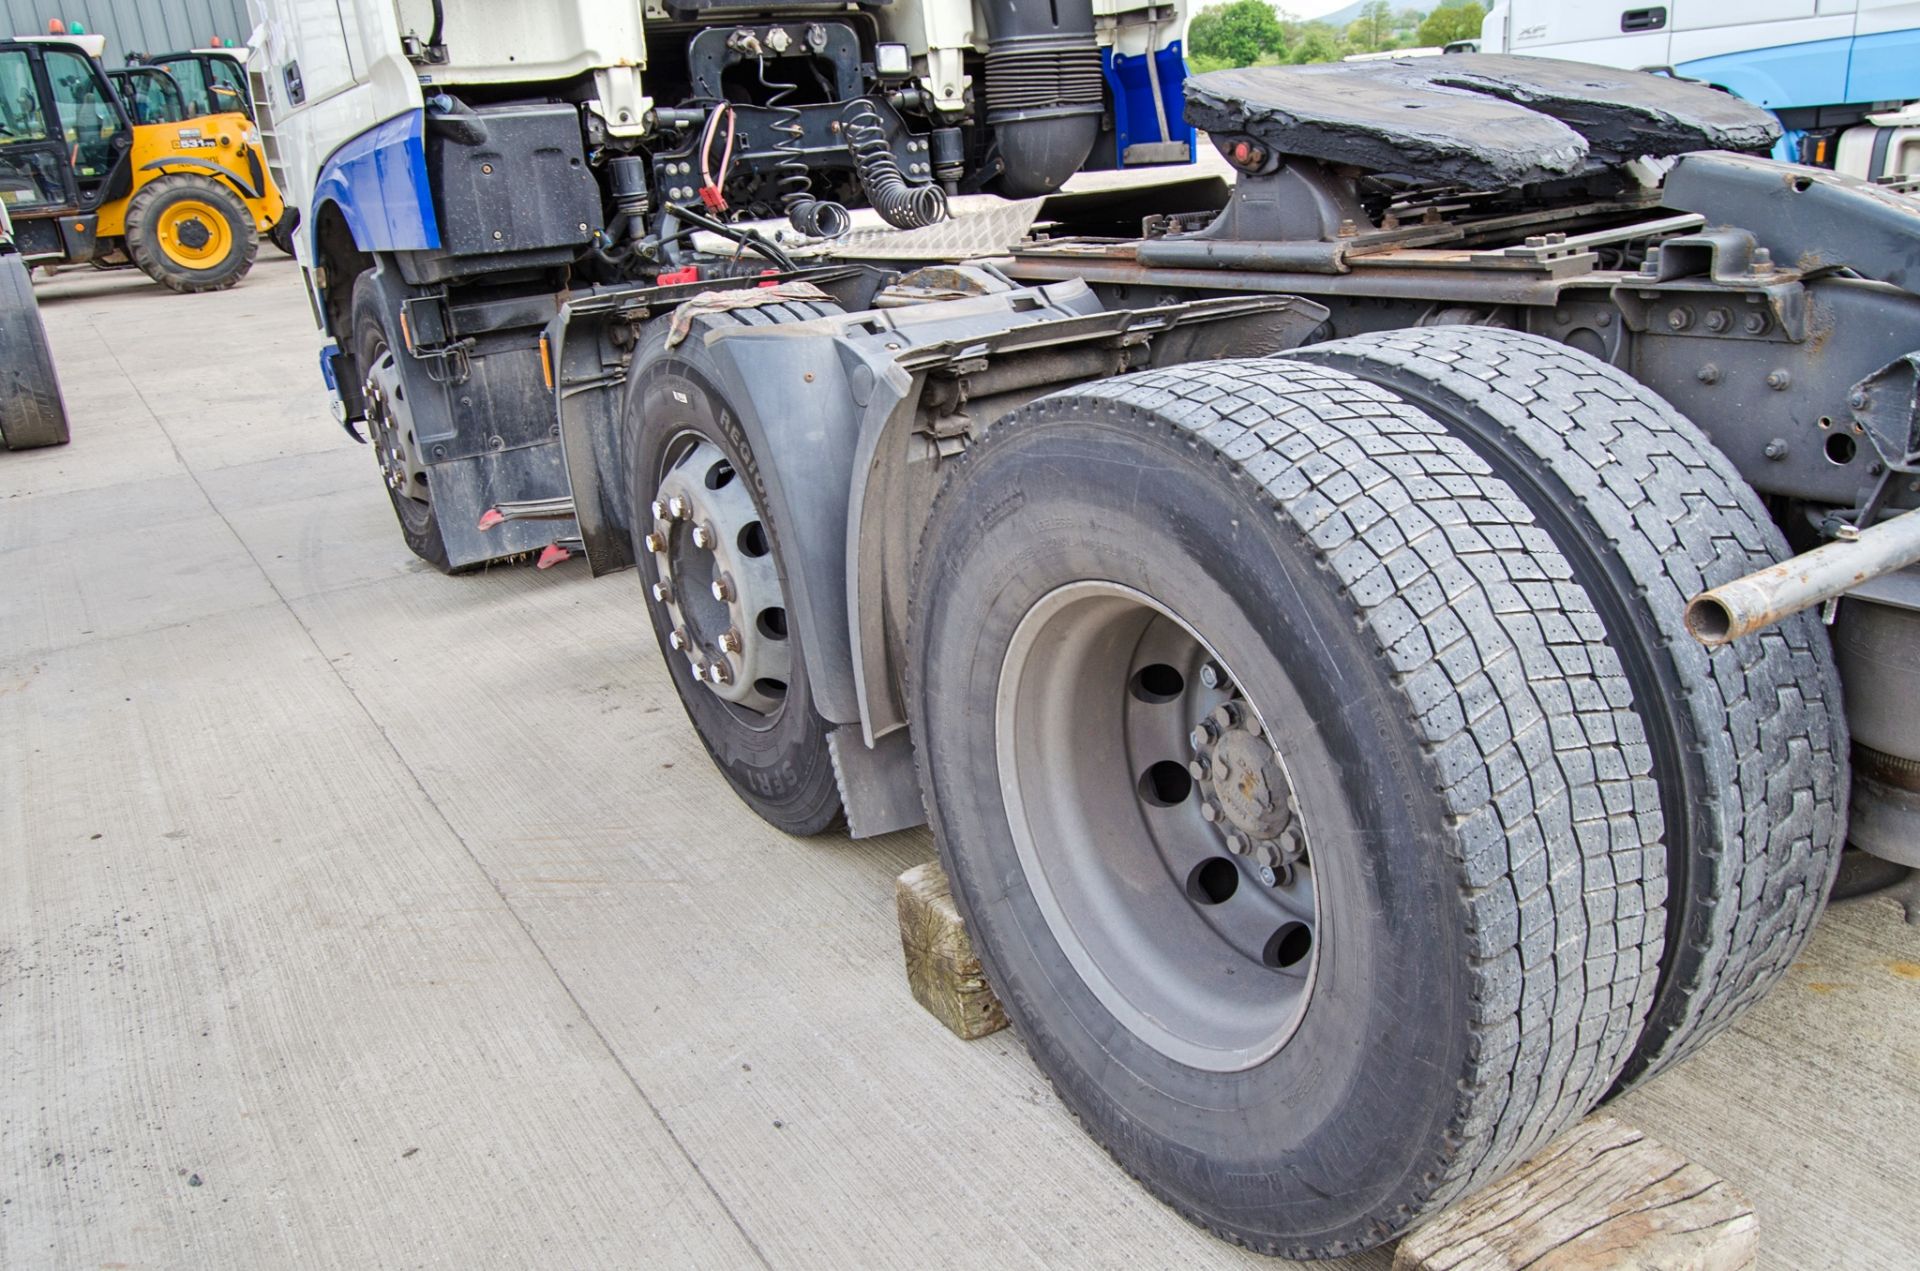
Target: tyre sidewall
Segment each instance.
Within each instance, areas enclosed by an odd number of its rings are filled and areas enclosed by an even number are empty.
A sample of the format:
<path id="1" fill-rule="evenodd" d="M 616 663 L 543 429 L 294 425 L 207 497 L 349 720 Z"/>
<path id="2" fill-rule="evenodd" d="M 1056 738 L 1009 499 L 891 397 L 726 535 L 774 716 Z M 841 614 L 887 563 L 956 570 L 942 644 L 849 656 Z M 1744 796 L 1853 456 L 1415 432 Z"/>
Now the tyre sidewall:
<path id="1" fill-rule="evenodd" d="M 1068 1103 L 1129 1170 L 1165 1185 L 1173 1202 L 1264 1248 L 1277 1230 L 1294 1233 L 1282 1252 L 1330 1254 L 1377 1239 L 1398 1206 L 1420 1204 L 1440 1174 L 1474 1022 L 1463 884 L 1435 782 L 1379 653 L 1306 544 L 1279 527 L 1262 491 L 1216 456 L 1136 424 L 1027 424 L 970 455 L 971 478 L 943 498 L 915 592 L 916 741 L 936 835 L 978 950 L 1017 1027 Z M 1243 1073 L 1217 1074 L 1177 1064 L 1121 1028 L 1074 971 L 1046 925 L 1020 864 L 1000 792 L 994 720 L 1000 670 L 1019 621 L 1050 590 L 1086 578 L 1142 589 L 1187 619 L 1232 667 L 1281 744 L 1301 804 L 1319 888 L 1319 958 L 1312 998 L 1296 1032 L 1276 1055 Z"/>
<path id="2" fill-rule="evenodd" d="M 657 332 L 637 357 L 625 410 L 623 437 L 631 501 L 635 561 L 644 593 L 660 580 L 658 562 L 642 543 L 651 519 L 648 511 L 675 439 L 694 432 L 717 446 L 748 485 L 770 541 L 783 596 L 788 600 L 788 638 L 791 660 L 785 703 L 770 728 L 745 726 L 740 713 L 696 679 L 686 656 L 670 647 L 668 612 L 648 595 L 643 603 L 679 695 L 705 746 L 737 791 L 765 819 L 790 833 L 813 834 L 831 827 L 839 818 L 838 788 L 826 739 L 829 727 L 813 706 L 801 633 L 791 606 L 792 591 L 777 524 L 768 516 L 766 491 L 748 436 L 716 386 L 714 369 L 697 337 L 667 353 L 663 333 Z"/>
<path id="3" fill-rule="evenodd" d="M 6 365 L 0 367 L 0 445 L 13 450 L 63 445 L 69 441 L 68 420 L 44 326 L 25 261 L 10 252 L 0 257 L 0 333 L 7 349 Z"/>

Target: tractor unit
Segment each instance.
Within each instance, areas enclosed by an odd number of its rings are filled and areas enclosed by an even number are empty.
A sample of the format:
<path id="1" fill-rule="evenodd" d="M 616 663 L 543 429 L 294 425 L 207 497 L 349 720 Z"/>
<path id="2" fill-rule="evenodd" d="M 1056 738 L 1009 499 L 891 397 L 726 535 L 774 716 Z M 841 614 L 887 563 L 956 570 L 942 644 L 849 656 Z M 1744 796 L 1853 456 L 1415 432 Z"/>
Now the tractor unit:
<path id="1" fill-rule="evenodd" d="M 1154 1194 L 1225 1238 L 1289 1257 L 1333 1257 L 1375 1246 L 1523 1160 L 1600 1102 L 1688 1056 L 1761 998 L 1804 947 L 1853 842 L 1888 882 L 1920 863 L 1920 203 L 1892 188 L 1764 158 L 1780 127 L 1760 109 L 1698 84 L 1543 59 L 1471 55 L 1183 75 L 1180 6 L 1080 4 L 446 4 L 266 5 L 263 55 L 332 383 L 349 429 L 366 431 L 410 547 L 446 571 L 520 554 L 585 555 L 594 574 L 631 570 L 635 645 L 651 631 L 698 736 L 745 803 L 788 833 L 871 835 L 928 823 L 986 972 L 1037 1065 L 1093 1136 Z M 1233 174 L 1054 198 L 1076 171 L 1185 158 L 1197 125 Z"/>

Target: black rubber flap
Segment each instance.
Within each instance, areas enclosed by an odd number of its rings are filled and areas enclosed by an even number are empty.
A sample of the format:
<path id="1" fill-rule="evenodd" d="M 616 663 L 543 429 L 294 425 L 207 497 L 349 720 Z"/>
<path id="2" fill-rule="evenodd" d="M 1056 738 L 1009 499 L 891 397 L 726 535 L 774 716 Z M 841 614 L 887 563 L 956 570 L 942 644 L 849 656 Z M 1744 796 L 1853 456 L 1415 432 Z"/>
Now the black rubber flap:
<path id="1" fill-rule="evenodd" d="M 1249 68 L 1200 74 L 1187 80 L 1187 119 L 1212 134 L 1248 136 L 1278 153 L 1303 156 L 1432 183 L 1508 188 L 1592 171 L 1643 156 L 1660 157 L 1710 149 L 1757 151 L 1770 146 L 1780 133 L 1772 116 L 1724 92 L 1675 78 L 1543 58 L 1466 54 L 1290 67 Z"/>

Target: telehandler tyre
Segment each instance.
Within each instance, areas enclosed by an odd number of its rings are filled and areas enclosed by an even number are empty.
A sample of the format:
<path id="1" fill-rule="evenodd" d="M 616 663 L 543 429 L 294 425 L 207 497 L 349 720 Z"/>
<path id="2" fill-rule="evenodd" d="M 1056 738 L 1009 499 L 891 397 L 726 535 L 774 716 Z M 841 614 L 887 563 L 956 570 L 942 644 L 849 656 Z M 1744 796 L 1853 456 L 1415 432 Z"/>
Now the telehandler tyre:
<path id="1" fill-rule="evenodd" d="M 1758 635 L 1709 652 L 1687 634 L 1681 617 L 1692 594 L 1765 567 L 1792 553 L 1752 489 L 1698 428 L 1629 376 L 1563 344 L 1528 334 L 1477 327 L 1436 327 L 1383 332 L 1313 346 L 1287 356 L 1357 375 L 1417 404 L 1468 445 L 1534 509 L 1593 599 L 1634 689 L 1668 816 L 1668 937 L 1661 983 L 1646 1029 L 1621 1079 L 1624 1088 L 1687 1056 L 1765 994 L 1806 944 L 1840 868 L 1848 778 L 1848 740 L 1830 643 L 1813 612 L 1797 615 Z"/>
<path id="2" fill-rule="evenodd" d="M 414 554 L 442 573 L 455 573 L 424 478 L 409 471 L 408 452 L 413 445 L 411 413 L 396 375 L 389 373 L 396 346 L 389 334 L 387 309 L 373 272 L 364 273 L 356 280 L 352 293 L 350 314 L 355 363 L 367 378 L 364 389 L 369 439 L 380 461 L 393 508 L 408 547 Z"/>
<path id="3" fill-rule="evenodd" d="M 70 438 L 68 420 L 50 350 L 26 265 L 17 254 L 0 255 L 0 443 L 8 450 L 18 450 L 67 444 Z"/>
<path id="4" fill-rule="evenodd" d="M 632 497 L 634 553 L 649 615 L 679 696 L 701 740 L 740 797 L 764 819 L 789 834 L 817 835 L 841 823 L 844 815 L 823 720 L 813 704 L 799 627 L 788 622 L 788 584 L 779 527 L 766 510 L 766 492 L 737 412 L 728 408 L 703 337 L 715 329 L 799 321 L 842 311 L 826 302 L 786 302 L 695 317 L 689 337 L 668 348 L 669 318 L 657 319 L 646 331 L 631 363 L 623 429 Z"/>
<path id="5" fill-rule="evenodd" d="M 126 216 L 126 243 L 134 262 L 154 280 L 176 292 L 191 293 L 232 288 L 249 272 L 258 251 L 259 236 L 249 209 L 235 192 L 214 178 L 193 174 L 173 174 L 155 179 L 133 195 Z"/>
<path id="6" fill-rule="evenodd" d="M 918 762 L 936 839 L 977 952 L 1021 1037 L 1068 1105 L 1122 1166 L 1190 1219 L 1250 1248 L 1291 1257 L 1339 1256 L 1376 1245 L 1527 1156 L 1606 1094 L 1635 1042 L 1653 994 L 1665 926 L 1660 810 L 1629 688 L 1571 568 L 1513 491 L 1429 416 L 1388 392 L 1341 373 L 1267 358 L 1204 363 L 1120 378 L 1043 398 L 996 425 L 955 464 L 932 510 L 913 586 L 908 693 Z"/>

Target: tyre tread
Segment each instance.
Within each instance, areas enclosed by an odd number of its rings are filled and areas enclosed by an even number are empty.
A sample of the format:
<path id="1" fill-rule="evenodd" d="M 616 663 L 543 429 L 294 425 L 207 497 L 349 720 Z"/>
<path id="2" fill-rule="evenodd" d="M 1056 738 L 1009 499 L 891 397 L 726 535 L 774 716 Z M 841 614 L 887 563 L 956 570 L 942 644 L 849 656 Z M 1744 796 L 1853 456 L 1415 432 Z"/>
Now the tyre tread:
<path id="1" fill-rule="evenodd" d="M 1692 735 L 1685 743 L 1702 778 L 1668 797 L 1669 806 L 1702 805 L 1709 836 L 1688 851 L 1687 897 L 1678 897 L 1680 930 L 1666 952 L 1667 976 L 1622 1082 L 1630 1086 L 1693 1053 L 1765 994 L 1804 948 L 1839 867 L 1843 844 L 1848 751 L 1838 677 L 1827 639 L 1811 614 L 1799 614 L 1757 635 L 1709 652 L 1687 635 L 1684 606 L 1698 592 L 1773 564 L 1791 551 L 1751 487 L 1703 431 L 1631 376 L 1545 337 L 1482 327 L 1431 327 L 1379 333 L 1328 343 L 1289 356 L 1367 374 L 1361 364 L 1419 376 L 1495 422 L 1510 453 L 1536 455 L 1629 570 L 1655 631 L 1651 652 Z"/>

